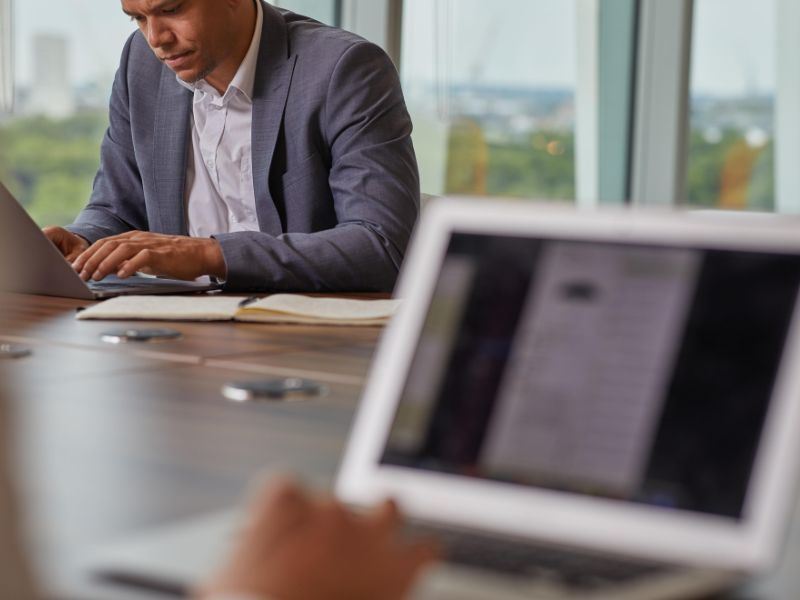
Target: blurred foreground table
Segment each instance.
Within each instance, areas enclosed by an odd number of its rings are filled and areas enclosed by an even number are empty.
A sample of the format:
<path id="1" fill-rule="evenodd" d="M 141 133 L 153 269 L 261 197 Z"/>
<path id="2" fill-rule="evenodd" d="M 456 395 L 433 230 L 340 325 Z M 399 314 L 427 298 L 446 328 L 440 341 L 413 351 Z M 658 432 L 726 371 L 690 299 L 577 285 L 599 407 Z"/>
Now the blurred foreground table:
<path id="1" fill-rule="evenodd" d="M 19 344 L 33 350 L 29 357 L 0 361 L 1 381 L 10 399 L 22 505 L 32 533 L 32 548 L 50 597 L 84 599 L 157 597 L 103 585 L 89 574 L 73 570 L 73 559 L 84 551 L 148 528 L 234 506 L 245 496 L 248 483 L 265 471 L 291 471 L 310 484 L 325 489 L 332 481 L 372 353 L 382 329 L 375 327 L 283 326 L 226 322 L 194 323 L 76 321 L 75 314 L 86 302 L 38 296 L 0 295 L 0 344 Z M 263 377 L 306 377 L 322 383 L 329 391 L 322 397 L 290 402 L 233 403 L 224 399 L 219 391 L 225 382 Z M 181 340 L 111 345 L 100 341 L 102 331 L 128 326 L 167 327 L 181 331 Z"/>

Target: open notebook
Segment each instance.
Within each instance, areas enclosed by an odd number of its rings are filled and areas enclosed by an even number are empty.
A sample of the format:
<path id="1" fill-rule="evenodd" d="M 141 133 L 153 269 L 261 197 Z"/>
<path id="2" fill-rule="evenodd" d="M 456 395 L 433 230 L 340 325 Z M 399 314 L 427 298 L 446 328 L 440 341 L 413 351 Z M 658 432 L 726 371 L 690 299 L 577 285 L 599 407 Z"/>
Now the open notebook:
<path id="1" fill-rule="evenodd" d="M 360 325 L 365 326 L 384 325 L 399 307 L 400 300 L 367 300 L 315 297 L 293 294 L 275 294 L 261 298 L 250 298 L 238 296 L 159 296 L 127 296 L 115 298 L 91 307 L 77 314 L 77 319 L 172 320 L 209 321 L 228 321 L 340 325 Z"/>

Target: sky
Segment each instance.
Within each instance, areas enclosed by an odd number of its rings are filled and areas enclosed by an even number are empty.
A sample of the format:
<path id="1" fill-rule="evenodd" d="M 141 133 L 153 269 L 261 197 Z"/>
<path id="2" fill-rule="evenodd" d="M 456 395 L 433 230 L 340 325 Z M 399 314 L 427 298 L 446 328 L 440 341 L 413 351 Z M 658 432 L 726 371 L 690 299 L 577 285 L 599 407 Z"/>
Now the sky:
<path id="1" fill-rule="evenodd" d="M 694 18 L 693 41 L 694 52 L 690 86 L 696 94 L 716 94 L 720 93 L 743 94 L 750 92 L 773 92 L 775 88 L 776 62 L 776 0 L 697 0 Z"/>
<path id="2" fill-rule="evenodd" d="M 478 83 L 523 86 L 574 87 L 576 76 L 576 3 L 583 0 L 494 0 L 488 3 L 484 0 L 405 0 L 402 62 L 405 79 L 431 83 L 440 74 L 455 83 Z"/>
<path id="3" fill-rule="evenodd" d="M 76 83 L 92 82 L 112 78 L 117 67 L 121 50 L 125 40 L 136 27 L 123 12 L 119 0 L 14 0 L 15 48 L 15 59 L 17 82 L 23 85 L 30 83 L 32 72 L 33 36 L 38 33 L 65 35 L 70 41 L 69 50 L 70 80 Z"/>
<path id="4" fill-rule="evenodd" d="M 30 83 L 33 71 L 32 56 L 33 36 L 38 33 L 63 35 L 70 40 L 70 79 L 75 83 L 110 81 L 117 67 L 119 58 L 124 43 L 136 25 L 121 11 L 121 0 L 11 0 L 14 4 L 15 42 L 15 65 L 18 82 L 23 85 Z M 328 5 L 329 0 L 281 0 L 273 4 L 290 7 L 294 3 L 300 10 L 309 11 L 319 6 Z M 322 10 L 314 15 L 323 18 L 331 14 L 329 10 Z"/>
<path id="5" fill-rule="evenodd" d="M 588 0 L 448 0 L 406 0 L 403 63 L 405 80 L 434 81 L 439 74 L 454 83 L 478 82 L 495 85 L 573 87 L 575 82 L 577 3 Z M 774 62 L 775 0 L 696 0 L 695 27 L 695 49 L 692 72 L 693 92 L 727 95 L 736 95 L 751 91 L 771 91 L 774 86 Z M 70 79 L 76 83 L 110 80 L 116 68 L 121 47 L 135 25 L 121 12 L 119 0 L 15 0 L 15 38 L 17 81 L 24 85 L 30 82 L 32 69 L 32 38 L 35 33 L 57 33 L 70 39 Z M 291 6 L 292 0 L 281 0 L 282 5 Z"/>

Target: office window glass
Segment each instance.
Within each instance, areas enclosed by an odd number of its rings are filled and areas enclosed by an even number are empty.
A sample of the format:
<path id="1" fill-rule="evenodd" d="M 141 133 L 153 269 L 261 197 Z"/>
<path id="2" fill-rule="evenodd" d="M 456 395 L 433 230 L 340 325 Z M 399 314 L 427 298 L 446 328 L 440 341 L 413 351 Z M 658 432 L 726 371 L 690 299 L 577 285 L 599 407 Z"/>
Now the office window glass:
<path id="1" fill-rule="evenodd" d="M 415 126 L 414 141 L 420 165 L 423 191 L 433 193 L 518 196 L 563 199 L 575 197 L 576 4 L 574 0 L 499 0 L 491 4 L 481 0 L 405 0 L 402 45 L 401 72 L 405 95 Z"/>
<path id="2" fill-rule="evenodd" d="M 773 210 L 774 204 L 774 127 L 776 0 L 695 0 L 694 9 L 690 90 L 690 124 L 687 175 L 687 200 L 690 205 L 729 209 Z"/>
<path id="3" fill-rule="evenodd" d="M 13 112 L 0 113 L 0 178 L 17 196 L 40 225 L 69 223 L 87 200 L 99 160 L 98 150 L 107 122 L 107 106 L 110 89 L 122 46 L 135 27 L 122 12 L 119 3 L 100 0 L 73 0 L 69 2 L 55 2 L 43 0 L 16 0 L 13 7 L 15 100 Z"/>
<path id="4" fill-rule="evenodd" d="M 338 25 L 339 23 L 340 0 L 272 0 L 273 5 L 286 8 L 300 14 L 308 16 L 327 24 Z"/>
<path id="5" fill-rule="evenodd" d="M 119 1 L 95 0 L 72 0 L 68 3 L 49 0 L 16 0 L 13 9 L 13 57 L 16 88 L 13 112 L 0 112 L 0 178 L 17 196 L 39 225 L 70 223 L 88 200 L 99 161 L 99 146 L 108 122 L 107 114 L 110 91 L 122 47 L 135 26 L 121 10 Z M 336 0 L 283 0 L 280 5 L 333 24 L 338 18 Z"/>

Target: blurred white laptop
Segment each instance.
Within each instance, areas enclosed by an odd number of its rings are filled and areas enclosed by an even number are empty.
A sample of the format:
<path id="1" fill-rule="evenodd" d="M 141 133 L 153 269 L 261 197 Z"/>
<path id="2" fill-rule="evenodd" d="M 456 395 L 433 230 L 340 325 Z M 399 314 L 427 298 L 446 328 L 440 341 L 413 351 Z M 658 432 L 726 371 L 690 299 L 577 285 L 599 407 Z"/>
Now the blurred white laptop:
<path id="1" fill-rule="evenodd" d="M 800 448 L 799 370 L 797 300 L 800 281 L 800 235 L 779 221 L 585 213 L 521 203 L 483 202 L 456 199 L 434 202 L 423 217 L 402 273 L 398 293 L 405 305 L 386 331 L 370 374 L 336 484 L 339 497 L 362 507 L 388 496 L 397 498 L 409 518 L 444 539 L 450 563 L 434 570 L 417 589 L 418 598 L 599 598 L 620 600 L 690 597 L 726 587 L 772 566 L 779 555 L 793 500 Z M 91 567 L 119 581 L 176 590 L 205 575 L 230 542 L 233 519 L 224 515 L 159 530 L 104 550 Z"/>
<path id="2" fill-rule="evenodd" d="M 420 597 L 487 598 L 659 598 L 692 597 L 720 589 L 775 565 L 793 504 L 800 450 L 798 289 L 800 282 L 800 239 L 796 227 L 759 219 L 732 220 L 668 215 L 582 214 L 515 203 L 484 203 L 455 199 L 433 204 L 418 232 L 397 292 L 406 304 L 387 332 L 373 364 L 335 489 L 346 502 L 365 506 L 388 496 L 397 498 L 407 514 L 442 535 L 452 566 L 441 570 L 421 589 Z"/>
<path id="3" fill-rule="evenodd" d="M 135 276 L 123 279 L 111 275 L 98 282 L 84 282 L 58 250 L 47 238 L 9 191 L 0 182 L 0 271 L 5 275 L 0 287 L 3 291 L 84 299 L 101 299 L 120 295 L 143 294 L 171 294 L 185 292 L 195 292 L 219 288 L 217 284 L 141 276 Z"/>

